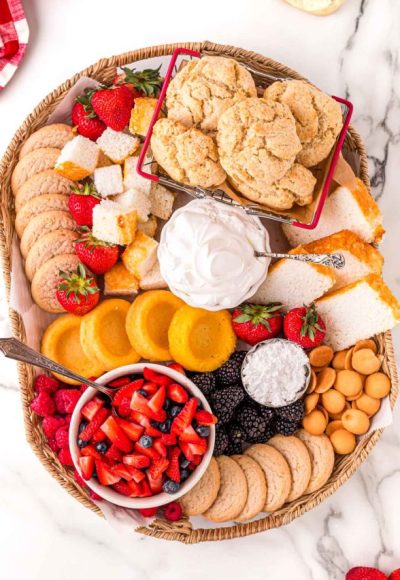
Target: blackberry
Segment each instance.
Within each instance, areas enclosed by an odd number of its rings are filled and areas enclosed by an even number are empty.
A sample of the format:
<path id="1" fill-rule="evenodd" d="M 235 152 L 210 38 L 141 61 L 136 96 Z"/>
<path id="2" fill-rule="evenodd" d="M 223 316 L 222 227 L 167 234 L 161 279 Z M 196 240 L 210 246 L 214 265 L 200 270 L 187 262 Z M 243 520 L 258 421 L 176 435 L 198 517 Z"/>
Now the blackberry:
<path id="1" fill-rule="evenodd" d="M 191 376 L 192 382 L 202 391 L 205 396 L 209 396 L 216 388 L 216 380 L 215 376 L 211 373 L 197 373 Z"/>
<path id="2" fill-rule="evenodd" d="M 281 418 L 277 417 L 274 422 L 275 432 L 281 434 L 285 436 L 289 436 L 294 434 L 299 428 L 299 421 L 287 421 Z"/>
<path id="3" fill-rule="evenodd" d="M 227 427 L 227 431 L 229 440 L 229 443 L 242 443 L 247 440 L 246 439 L 246 435 L 242 427 L 239 423 L 235 422 L 231 422 Z"/>
<path id="4" fill-rule="evenodd" d="M 217 427 L 216 430 L 215 444 L 214 448 L 213 455 L 218 456 L 223 454 L 229 442 L 228 436 L 226 430 L 222 427 Z"/>
<path id="5" fill-rule="evenodd" d="M 270 423 L 274 417 L 275 415 L 275 410 L 271 408 L 267 407 L 263 405 L 258 405 L 257 407 L 261 416 L 265 421 L 266 423 Z"/>
<path id="6" fill-rule="evenodd" d="M 232 455 L 241 454 L 243 450 L 243 442 L 239 441 L 230 441 L 228 445 L 225 450 L 224 454 L 229 456 Z"/>
<path id="7" fill-rule="evenodd" d="M 228 387 L 222 388 L 212 394 L 210 398 L 213 411 L 218 418 L 219 423 L 223 424 L 227 423 L 234 417 L 236 407 L 244 400 L 245 393 L 241 385 L 234 385 Z"/>
<path id="8" fill-rule="evenodd" d="M 246 404 L 246 405 L 240 407 L 236 415 L 236 420 L 243 430 L 245 435 L 245 440 L 249 442 L 262 442 L 268 423 L 260 414 L 257 408 L 254 406 Z"/>
<path id="9" fill-rule="evenodd" d="M 282 407 L 276 409 L 276 414 L 278 417 L 287 421 L 296 422 L 300 422 L 304 415 L 304 404 L 303 400 L 299 400 L 289 405 Z"/>
<path id="10" fill-rule="evenodd" d="M 214 373 L 218 386 L 221 387 L 231 386 L 241 382 L 241 369 L 244 358 L 246 354 L 245 350 L 233 353 L 228 361 L 218 369 Z"/>

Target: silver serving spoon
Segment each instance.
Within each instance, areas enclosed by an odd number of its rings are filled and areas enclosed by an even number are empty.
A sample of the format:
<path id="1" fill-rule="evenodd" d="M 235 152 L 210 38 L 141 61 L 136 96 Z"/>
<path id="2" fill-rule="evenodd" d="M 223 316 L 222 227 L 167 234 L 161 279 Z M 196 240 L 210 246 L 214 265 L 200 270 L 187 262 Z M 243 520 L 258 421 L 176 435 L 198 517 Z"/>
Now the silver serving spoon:
<path id="1" fill-rule="evenodd" d="M 267 252 L 259 252 L 255 251 L 255 257 L 267 257 L 275 259 L 289 259 L 301 261 L 306 262 L 310 262 L 327 266 L 332 267 L 336 269 L 342 269 L 345 265 L 345 259 L 343 255 L 339 253 L 325 254 L 290 254 Z"/>
<path id="2" fill-rule="evenodd" d="M 46 357 L 15 338 L 0 338 L 0 351 L 8 358 L 30 364 L 61 375 L 87 385 L 96 389 L 107 396 L 112 400 L 116 389 L 110 388 L 83 377 L 60 364 Z"/>

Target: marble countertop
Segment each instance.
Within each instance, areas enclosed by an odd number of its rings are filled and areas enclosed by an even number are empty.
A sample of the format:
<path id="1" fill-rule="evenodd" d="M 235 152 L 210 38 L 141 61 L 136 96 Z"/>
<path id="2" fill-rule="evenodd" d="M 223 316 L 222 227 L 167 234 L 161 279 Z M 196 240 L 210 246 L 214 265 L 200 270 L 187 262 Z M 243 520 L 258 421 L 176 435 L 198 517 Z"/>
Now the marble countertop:
<path id="1" fill-rule="evenodd" d="M 82 580 L 87 578 L 129 580 L 203 580 L 210 577 L 233 580 L 244 578 L 280 580 L 341 580 L 346 570 L 355 565 L 378 565 L 387 572 L 400 566 L 400 502 L 398 498 L 400 479 L 400 416 L 397 408 L 393 425 L 387 429 L 371 455 L 358 472 L 327 501 L 289 526 L 238 540 L 189 546 L 160 541 L 138 535 L 119 535 L 104 521 L 85 509 L 62 489 L 41 466 L 25 440 L 15 364 L 2 358 L 0 384 L 0 580 Z M 255 50 L 293 67 L 327 91 L 351 99 L 355 108 L 353 123 L 365 140 L 369 156 L 373 192 L 384 213 L 387 232 L 383 246 L 386 279 L 396 293 L 400 295 L 400 280 L 398 262 L 400 201 L 397 170 L 400 151 L 400 49 L 400 2 L 396 0 L 351 0 L 337 13 L 327 18 L 319 18 L 301 13 L 279 0 L 204 0 L 196 5 L 195 17 L 177 0 L 155 0 L 150 4 L 118 0 L 112 2 L 83 0 L 24 0 L 31 31 L 31 41 L 24 64 L 11 83 L 0 95 L 0 156 L 19 125 L 40 99 L 68 77 L 102 57 L 153 44 L 207 39 Z M 4 289 L 1 285 L 0 306 L 0 336 L 9 335 Z M 398 329 L 394 334 L 397 351 L 400 345 L 400 333 Z"/>

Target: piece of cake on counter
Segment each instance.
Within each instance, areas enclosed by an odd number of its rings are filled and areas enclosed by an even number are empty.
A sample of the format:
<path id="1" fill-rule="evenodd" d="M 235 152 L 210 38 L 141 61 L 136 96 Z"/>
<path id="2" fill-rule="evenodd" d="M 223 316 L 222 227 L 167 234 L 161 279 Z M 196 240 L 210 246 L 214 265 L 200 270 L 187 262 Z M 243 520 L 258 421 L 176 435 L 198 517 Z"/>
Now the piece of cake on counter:
<path id="1" fill-rule="evenodd" d="M 55 164 L 55 170 L 65 177 L 74 181 L 83 179 L 93 173 L 97 165 L 99 154 L 99 148 L 96 143 L 85 137 L 78 135 L 65 144 Z"/>
<path id="2" fill-rule="evenodd" d="M 249 302 L 260 304 L 268 304 L 274 302 L 282 303 L 284 311 L 288 311 L 300 305 L 308 305 L 316 299 L 322 296 L 332 288 L 336 282 L 335 271 L 331 268 L 321 265 L 287 259 L 281 259 L 274 263 L 269 269 L 266 278 L 257 291 L 249 300 Z M 300 247 L 289 253 L 306 253 Z"/>
<path id="3" fill-rule="evenodd" d="M 380 275 L 382 271 L 384 259 L 381 253 L 371 245 L 365 242 L 356 234 L 349 230 L 344 230 L 302 246 L 302 249 L 308 253 L 341 253 L 345 259 L 345 267 L 340 269 L 335 269 L 336 283 L 331 290 L 336 290 L 353 282 L 371 273 Z"/>
<path id="4" fill-rule="evenodd" d="M 117 194 L 122 193 L 124 188 L 123 187 L 122 173 L 121 166 L 116 164 L 95 169 L 94 174 L 94 182 L 97 192 L 104 198 Z"/>
<path id="5" fill-rule="evenodd" d="M 146 235 L 142 232 L 138 231 L 132 243 L 131 242 L 122 254 L 122 260 L 126 268 L 135 276 L 140 280 L 150 271 L 156 262 L 157 258 L 157 252 L 158 242 Z"/>
<path id="6" fill-rule="evenodd" d="M 346 349 L 360 340 L 366 339 L 391 329 L 400 321 L 400 304 L 390 290 L 381 277 L 375 274 L 368 275 L 338 290 L 329 293 L 316 301 L 317 310 L 325 322 L 326 328 L 325 341 L 336 351 Z"/>
<path id="7" fill-rule="evenodd" d="M 287 224 L 281 225 L 284 233 L 292 247 L 303 245 L 346 229 L 353 231 L 367 243 L 377 243 L 382 239 L 384 232 L 382 224 L 382 215 L 380 209 L 362 181 L 357 179 L 357 186 L 352 190 L 342 186 L 335 189 L 326 201 L 317 228 L 310 230 L 304 229 Z"/>
<path id="8" fill-rule="evenodd" d="M 138 148 L 140 144 L 140 139 L 131 135 L 119 131 L 115 131 L 108 127 L 97 140 L 96 142 L 105 155 L 115 163 L 122 164 L 125 159 L 133 154 Z"/>
<path id="9" fill-rule="evenodd" d="M 108 271 L 104 275 L 104 294 L 108 296 L 118 295 L 131 296 L 137 294 L 139 290 L 139 283 L 137 278 L 130 272 L 126 268 L 122 262 L 118 262 Z"/>
<path id="10" fill-rule="evenodd" d="M 128 209 L 113 201 L 104 199 L 101 203 L 96 205 L 93 209 L 93 235 L 99 239 L 113 244 L 124 245 L 130 244 L 135 238 L 136 232 L 137 218 L 136 211 Z"/>
<path id="11" fill-rule="evenodd" d="M 129 189 L 116 196 L 114 200 L 120 204 L 127 209 L 136 210 L 138 222 L 144 223 L 148 221 L 151 210 L 151 202 L 148 195 L 139 190 Z"/>

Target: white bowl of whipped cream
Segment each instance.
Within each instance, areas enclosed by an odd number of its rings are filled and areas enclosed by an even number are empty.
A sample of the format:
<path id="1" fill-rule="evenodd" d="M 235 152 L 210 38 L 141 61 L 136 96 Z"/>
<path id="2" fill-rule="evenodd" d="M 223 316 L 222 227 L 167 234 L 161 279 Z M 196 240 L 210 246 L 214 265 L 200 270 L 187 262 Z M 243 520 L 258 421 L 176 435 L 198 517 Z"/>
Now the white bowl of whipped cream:
<path id="1" fill-rule="evenodd" d="M 162 230 L 158 252 L 161 274 L 172 292 L 190 305 L 213 311 L 236 307 L 254 294 L 266 277 L 270 259 L 256 257 L 255 252 L 270 252 L 268 233 L 258 218 L 248 215 L 240 208 L 232 207 L 210 199 L 198 199 L 190 202 L 175 212 Z"/>

